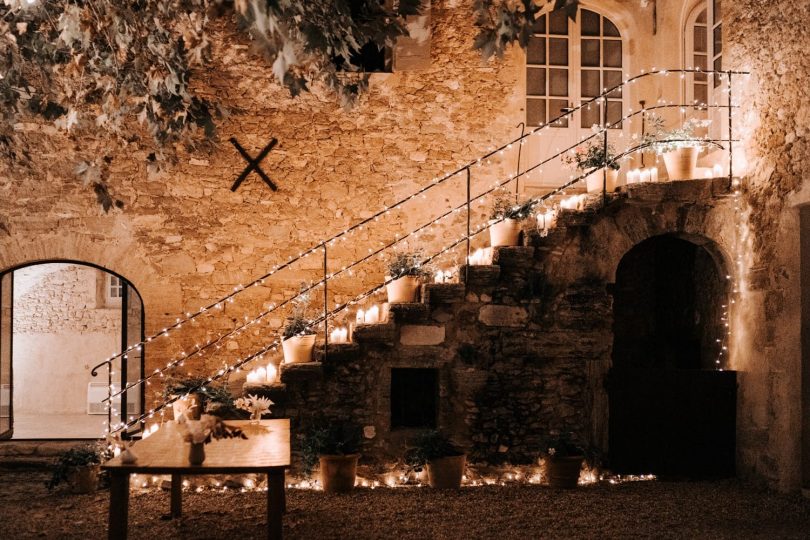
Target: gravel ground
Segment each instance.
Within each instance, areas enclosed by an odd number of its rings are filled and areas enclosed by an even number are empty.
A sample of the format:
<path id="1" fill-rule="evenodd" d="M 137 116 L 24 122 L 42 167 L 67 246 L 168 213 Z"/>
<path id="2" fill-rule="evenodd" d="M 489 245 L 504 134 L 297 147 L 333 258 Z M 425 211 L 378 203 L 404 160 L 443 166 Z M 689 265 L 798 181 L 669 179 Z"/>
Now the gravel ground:
<path id="1" fill-rule="evenodd" d="M 288 513 L 283 521 L 286 539 L 477 539 L 658 537 L 662 538 L 810 538 L 810 500 L 774 493 L 731 480 L 714 482 L 635 482 L 618 485 L 598 484 L 567 491 L 529 485 L 472 487 L 456 492 L 438 492 L 428 488 L 360 489 L 349 495 L 331 496 L 309 490 L 288 490 Z M 133 491 L 130 500 L 130 538 L 188 538 L 197 540 L 211 538 L 264 538 L 265 493 L 206 491 L 184 493 L 184 518 L 175 522 L 160 519 L 170 506 L 168 492 L 154 489 L 147 491 Z M 92 495 L 73 495 L 62 492 L 48 493 L 44 487 L 45 473 L 14 471 L 0 473 L 0 538 L 82 538 L 88 540 L 106 537 L 108 493 L 104 490 Z"/>

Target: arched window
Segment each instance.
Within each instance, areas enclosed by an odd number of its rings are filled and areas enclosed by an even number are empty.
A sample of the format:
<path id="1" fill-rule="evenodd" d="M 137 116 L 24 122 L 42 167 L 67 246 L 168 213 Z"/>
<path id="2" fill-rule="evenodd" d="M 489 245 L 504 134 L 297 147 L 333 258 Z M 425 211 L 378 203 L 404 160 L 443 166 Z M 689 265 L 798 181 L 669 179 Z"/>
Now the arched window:
<path id="1" fill-rule="evenodd" d="M 556 11 L 537 19 L 527 50 L 526 93 L 526 116 L 528 125 L 536 126 L 550 122 L 577 103 L 599 95 L 622 81 L 623 53 L 622 39 L 618 29 L 612 21 L 595 11 L 581 9 L 574 23 L 561 11 Z M 616 123 L 615 128 L 620 129 L 623 112 L 622 94 L 620 89 L 608 97 L 606 115 L 608 124 Z M 595 105 L 579 114 L 578 127 L 588 129 L 593 125 L 602 123 L 603 113 L 601 104 Z M 554 128 L 565 129 L 575 127 L 566 119 L 553 124 Z"/>
<path id="2" fill-rule="evenodd" d="M 687 24 L 686 32 L 687 40 L 687 67 L 698 69 L 707 70 L 709 65 L 709 39 L 707 8 L 704 7 L 694 13 Z M 690 77 L 690 84 L 687 90 L 687 103 L 694 103 L 699 109 L 709 102 L 709 82 L 706 74 L 696 73 Z"/>
<path id="3" fill-rule="evenodd" d="M 685 67 L 706 70 L 722 71 L 722 11 L 721 0 L 707 0 L 697 4 L 687 19 L 684 30 L 685 42 Z M 722 76 L 715 74 L 710 82 L 706 74 L 693 74 L 689 79 L 690 82 L 686 91 L 686 98 L 688 103 L 694 103 L 698 108 L 713 101 L 712 90 L 720 86 L 722 82 Z"/>

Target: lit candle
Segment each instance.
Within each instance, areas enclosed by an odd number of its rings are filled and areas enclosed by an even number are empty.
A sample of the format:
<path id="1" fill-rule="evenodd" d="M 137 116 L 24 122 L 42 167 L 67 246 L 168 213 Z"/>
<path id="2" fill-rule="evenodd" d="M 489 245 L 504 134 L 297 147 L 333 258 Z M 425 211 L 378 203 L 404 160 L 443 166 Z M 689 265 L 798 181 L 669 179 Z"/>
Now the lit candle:
<path id="1" fill-rule="evenodd" d="M 259 382 L 256 371 L 255 370 L 251 370 L 247 375 L 247 379 L 246 379 L 248 384 L 255 384 Z"/>
<path id="2" fill-rule="evenodd" d="M 440 270 L 438 271 L 437 271 L 434 277 L 434 283 L 443 283 L 445 282 L 445 278 L 444 271 Z"/>
<path id="3" fill-rule="evenodd" d="M 379 306 L 375 305 L 366 311 L 365 316 L 365 324 L 375 324 L 379 322 L 380 315 L 380 311 Z"/>
<path id="4" fill-rule="evenodd" d="M 275 383 L 277 379 L 278 370 L 273 362 L 267 364 L 266 371 L 266 382 L 269 384 Z"/>
<path id="5" fill-rule="evenodd" d="M 365 323 L 365 313 L 363 309 L 358 309 L 356 316 L 356 322 L 357 324 L 361 324 Z"/>
<path id="6" fill-rule="evenodd" d="M 640 170 L 637 168 L 627 172 L 627 178 L 626 183 L 629 184 L 633 184 L 638 183 L 640 174 Z"/>
<path id="7" fill-rule="evenodd" d="M 330 332 L 329 339 L 330 343 L 340 343 L 340 329 L 336 328 Z"/>
<path id="8" fill-rule="evenodd" d="M 652 178 L 650 178 L 652 182 L 658 182 L 658 168 L 656 167 L 651 167 L 650 169 L 651 177 Z"/>
<path id="9" fill-rule="evenodd" d="M 546 231 L 556 225 L 556 211 L 552 209 L 545 212 L 539 213 L 537 215 L 538 226 L 544 231 Z"/>
<path id="10" fill-rule="evenodd" d="M 704 179 L 709 179 L 713 178 L 713 173 L 712 169 L 706 168 L 705 168 L 703 172 L 705 173 L 703 175 Z"/>
<path id="11" fill-rule="evenodd" d="M 266 381 L 267 377 L 267 372 L 265 368 L 264 367 L 260 367 L 256 369 L 256 382 L 259 383 Z"/>
<path id="12" fill-rule="evenodd" d="M 718 178 L 723 176 L 723 170 L 721 165 L 719 164 L 715 164 L 713 168 L 713 174 L 715 178 Z"/>
<path id="13" fill-rule="evenodd" d="M 640 174 L 640 177 L 639 182 L 643 183 L 645 182 L 649 182 L 650 180 L 650 173 L 649 169 L 643 169 Z"/>
<path id="14" fill-rule="evenodd" d="M 387 322 L 390 309 L 390 305 L 388 302 L 384 302 L 382 306 L 381 313 L 379 318 L 379 322 Z"/>

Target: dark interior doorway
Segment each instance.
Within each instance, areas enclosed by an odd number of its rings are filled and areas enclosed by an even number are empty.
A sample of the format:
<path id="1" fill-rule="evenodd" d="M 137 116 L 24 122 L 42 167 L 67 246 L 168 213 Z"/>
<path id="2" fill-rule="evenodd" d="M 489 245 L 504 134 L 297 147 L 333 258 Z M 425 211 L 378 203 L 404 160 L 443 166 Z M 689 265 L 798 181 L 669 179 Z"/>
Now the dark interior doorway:
<path id="1" fill-rule="evenodd" d="M 614 331 L 613 364 L 608 385 L 610 405 L 609 463 L 615 472 L 629 474 L 656 474 L 661 476 L 699 478 L 734 476 L 735 470 L 736 412 L 736 374 L 731 371 L 718 371 L 716 363 L 724 343 L 725 325 L 723 317 L 727 300 L 725 273 L 705 247 L 675 236 L 663 235 L 641 242 L 627 253 L 618 266 L 614 291 Z"/>

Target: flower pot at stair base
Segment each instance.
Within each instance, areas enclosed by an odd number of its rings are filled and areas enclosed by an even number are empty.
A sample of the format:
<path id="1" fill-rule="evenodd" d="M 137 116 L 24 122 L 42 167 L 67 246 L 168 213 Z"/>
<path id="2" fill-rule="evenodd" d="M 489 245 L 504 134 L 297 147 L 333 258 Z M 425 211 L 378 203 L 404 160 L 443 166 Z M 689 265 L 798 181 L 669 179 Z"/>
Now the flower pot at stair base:
<path id="1" fill-rule="evenodd" d="M 316 338 L 315 334 L 308 334 L 310 335 L 295 336 L 282 340 L 282 346 L 285 363 L 307 363 L 312 361 L 312 355 Z"/>
<path id="2" fill-rule="evenodd" d="M 496 222 L 491 224 L 489 228 L 490 236 L 490 245 L 493 247 L 518 246 L 521 229 L 520 224 L 516 219 L 506 218 L 501 221 Z"/>
<path id="3" fill-rule="evenodd" d="M 359 454 L 352 454 L 348 455 L 323 455 L 319 458 L 321 482 L 325 493 L 344 493 L 352 490 L 355 484 L 357 463 L 360 456 Z"/>
<path id="4" fill-rule="evenodd" d="M 466 461 L 466 454 L 455 456 L 449 456 L 430 460 L 427 465 L 428 475 L 430 486 L 437 489 L 456 489 L 460 488 Z"/>
<path id="5" fill-rule="evenodd" d="M 98 486 L 98 481 L 99 465 L 89 466 L 77 467 L 67 473 L 67 482 L 70 488 L 73 493 L 81 494 L 92 493 L 96 491 Z"/>
<path id="6" fill-rule="evenodd" d="M 685 180 L 694 179 L 698 176 L 696 171 L 698 158 L 700 151 L 700 147 L 684 147 L 668 152 L 663 153 L 663 157 L 666 167 L 669 180 Z"/>
<path id="7" fill-rule="evenodd" d="M 606 180 L 606 192 L 614 192 L 617 186 L 618 180 L 618 170 L 608 168 L 605 180 L 604 169 L 597 170 L 585 177 L 587 193 L 601 193 L 603 189 L 603 184 Z"/>
<path id="8" fill-rule="evenodd" d="M 414 276 L 404 276 L 392 281 L 386 285 L 387 294 L 389 303 L 411 303 L 416 301 L 417 294 L 419 287 L 419 279 Z"/>

